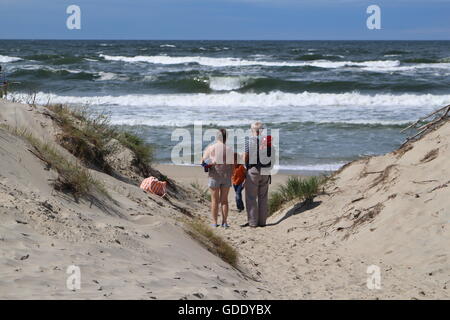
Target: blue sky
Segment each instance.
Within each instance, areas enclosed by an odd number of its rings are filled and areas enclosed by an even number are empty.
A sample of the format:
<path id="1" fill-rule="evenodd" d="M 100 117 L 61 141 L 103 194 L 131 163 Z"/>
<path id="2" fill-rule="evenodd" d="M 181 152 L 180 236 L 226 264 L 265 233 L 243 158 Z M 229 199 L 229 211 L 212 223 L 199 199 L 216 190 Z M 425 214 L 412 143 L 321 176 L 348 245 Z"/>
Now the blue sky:
<path id="1" fill-rule="evenodd" d="M 180 39 L 235 39 L 314 40 L 377 40 L 381 39 L 418 40 L 450 40 L 450 0 L 384 0 L 380 1 L 348 0 L 69 0 L 0 0 L 0 39 Z M 80 6 L 82 14 L 81 20 L 82 30 L 67 30 L 66 25 L 66 8 L 73 3 Z M 372 4 L 380 5 L 382 12 L 382 30 L 368 30 L 366 26 L 367 7 Z"/>

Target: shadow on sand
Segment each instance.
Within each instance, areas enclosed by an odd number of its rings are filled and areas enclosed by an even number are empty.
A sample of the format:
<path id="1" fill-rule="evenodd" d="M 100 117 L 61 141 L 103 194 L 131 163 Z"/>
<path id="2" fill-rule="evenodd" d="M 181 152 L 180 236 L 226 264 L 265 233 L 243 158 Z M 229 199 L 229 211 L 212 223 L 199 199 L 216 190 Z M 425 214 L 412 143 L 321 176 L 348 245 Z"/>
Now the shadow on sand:
<path id="1" fill-rule="evenodd" d="M 265 226 L 273 226 L 277 225 L 286 219 L 290 217 L 304 212 L 315 208 L 320 205 L 323 201 L 315 201 L 307 203 L 302 202 L 298 204 L 297 203 L 294 207 L 287 211 L 285 215 L 277 221 L 273 223 L 269 223 Z"/>

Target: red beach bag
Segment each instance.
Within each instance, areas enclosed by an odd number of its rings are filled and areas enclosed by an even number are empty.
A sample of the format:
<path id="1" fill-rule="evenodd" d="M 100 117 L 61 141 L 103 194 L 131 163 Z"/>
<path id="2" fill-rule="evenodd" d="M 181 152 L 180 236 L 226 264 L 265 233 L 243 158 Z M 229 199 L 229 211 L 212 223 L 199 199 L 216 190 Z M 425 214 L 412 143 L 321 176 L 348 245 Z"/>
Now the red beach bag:
<path id="1" fill-rule="evenodd" d="M 167 187 L 167 182 L 165 181 L 160 181 L 155 177 L 151 176 L 151 177 L 144 179 L 140 186 L 140 188 L 147 192 L 155 194 L 159 196 L 165 196 Z"/>

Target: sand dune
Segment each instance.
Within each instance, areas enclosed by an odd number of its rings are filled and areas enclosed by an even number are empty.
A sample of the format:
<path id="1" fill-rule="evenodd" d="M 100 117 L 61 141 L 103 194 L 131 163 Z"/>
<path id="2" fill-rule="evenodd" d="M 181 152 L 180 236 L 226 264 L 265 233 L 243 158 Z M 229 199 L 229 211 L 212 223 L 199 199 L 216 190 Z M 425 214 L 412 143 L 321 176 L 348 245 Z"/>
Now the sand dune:
<path id="1" fill-rule="evenodd" d="M 197 200 L 192 192 L 179 187 L 178 198 L 169 196 L 169 202 L 144 193 L 136 186 L 95 171 L 91 173 L 105 184 L 114 201 L 103 199 L 98 203 L 93 204 L 81 199 L 78 203 L 69 195 L 55 191 L 50 183 L 56 177 L 54 170 L 46 170 L 45 164 L 30 152 L 31 147 L 23 140 L 0 127 L 0 298 L 5 299 L 199 299 L 222 299 L 259 298 L 265 291 L 257 288 L 257 284 L 206 250 L 198 243 L 187 236 L 178 220 L 187 212 L 194 213 L 205 208 Z M 37 136 L 52 141 L 55 128 L 45 108 L 8 103 L 0 101 L 0 122 L 12 126 L 25 127 Z M 79 266 L 81 271 L 81 290 L 71 291 L 66 287 L 67 269 L 71 265 Z"/>
<path id="2" fill-rule="evenodd" d="M 232 229 L 227 231 L 227 236 L 240 250 L 243 263 L 266 284 L 272 287 L 275 298 L 314 299 L 450 299 L 450 293 L 450 138 L 450 122 L 420 140 L 390 154 L 354 161 L 332 177 L 325 187 L 326 194 L 317 198 L 310 209 L 293 204 L 270 218 L 270 227 L 254 230 L 244 230 Z M 367 268 L 372 265 L 380 267 L 381 290 L 370 290 L 367 286 Z M 235 223 L 245 221 L 244 217 L 238 216 Z"/>
<path id="3" fill-rule="evenodd" d="M 359 299 L 450 299 L 450 196 L 450 122 L 411 145 L 386 155 L 359 160 L 348 165 L 330 179 L 324 187 L 324 194 L 316 198 L 312 206 L 304 207 L 294 201 L 270 218 L 267 228 L 243 229 L 237 226 L 246 221 L 246 215 L 231 211 L 231 228 L 216 230 L 240 252 L 239 271 L 209 252 L 184 232 L 180 220 L 188 214 L 208 218 L 208 207 L 189 186 L 189 171 L 164 170 L 176 182 L 176 191 L 172 191 L 167 200 L 143 193 L 131 180 L 119 179 L 91 169 L 92 174 L 106 186 L 113 200 L 101 196 L 94 202 L 85 200 L 75 201 L 70 195 L 55 191 L 51 184 L 57 175 L 30 151 L 30 144 L 0 126 L 0 298 L 7 299 L 168 299 Z M 11 127 L 24 127 L 43 140 L 53 142 L 58 129 L 44 107 L 36 107 L 0 101 L 0 122 Z M 67 269 L 71 264 L 81 268 L 81 290 L 72 291 L 66 287 Z M 368 289 L 367 284 L 367 268 L 373 264 L 381 270 L 381 289 Z M 64 148 L 56 147 L 69 159 L 74 158 Z M 199 174 L 193 169 L 192 178 Z M 286 177 L 278 177 L 278 184 Z"/>

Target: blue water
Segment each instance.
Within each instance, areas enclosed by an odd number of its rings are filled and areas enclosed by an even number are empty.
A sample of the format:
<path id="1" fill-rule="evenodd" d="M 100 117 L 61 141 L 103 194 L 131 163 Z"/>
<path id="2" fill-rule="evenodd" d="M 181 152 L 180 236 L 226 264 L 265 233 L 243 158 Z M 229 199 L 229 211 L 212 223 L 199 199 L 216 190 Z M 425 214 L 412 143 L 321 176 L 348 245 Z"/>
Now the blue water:
<path id="1" fill-rule="evenodd" d="M 406 136 L 399 131 L 410 122 L 438 107 L 450 103 L 450 41 L 444 41 L 208 41 L 13 41 L 0 41 L 0 61 L 9 80 L 16 82 L 12 87 L 16 98 L 29 92 L 36 92 L 38 102 L 68 103 L 73 105 L 88 104 L 92 109 L 110 112 L 113 123 L 134 131 L 156 146 L 156 161 L 169 162 L 171 149 L 177 143 L 171 141 L 171 133 L 176 128 L 192 129 L 193 121 L 201 121 L 206 127 L 247 128 L 252 120 L 261 120 L 270 128 L 280 129 L 280 162 L 285 169 L 324 170 L 334 169 L 346 162 L 363 156 L 381 154 L 391 151 L 400 145 Z"/>

